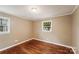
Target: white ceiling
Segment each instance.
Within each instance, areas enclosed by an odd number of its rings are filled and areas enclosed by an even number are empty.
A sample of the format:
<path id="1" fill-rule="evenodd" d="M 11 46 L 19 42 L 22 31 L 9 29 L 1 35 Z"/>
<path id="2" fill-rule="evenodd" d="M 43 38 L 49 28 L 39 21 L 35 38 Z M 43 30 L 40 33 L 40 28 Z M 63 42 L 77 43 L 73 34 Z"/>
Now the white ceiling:
<path id="1" fill-rule="evenodd" d="M 1 12 L 5 12 L 9 14 L 10 14 L 21 17 L 22 18 L 26 19 L 37 20 L 50 17 L 56 17 L 60 16 L 67 15 L 71 14 L 75 9 L 76 7 L 73 5 L 4 5 L 2 6 L 1 4 L 0 9 Z M 37 8 L 37 12 L 32 12 L 31 8 L 32 9 L 33 8 Z"/>

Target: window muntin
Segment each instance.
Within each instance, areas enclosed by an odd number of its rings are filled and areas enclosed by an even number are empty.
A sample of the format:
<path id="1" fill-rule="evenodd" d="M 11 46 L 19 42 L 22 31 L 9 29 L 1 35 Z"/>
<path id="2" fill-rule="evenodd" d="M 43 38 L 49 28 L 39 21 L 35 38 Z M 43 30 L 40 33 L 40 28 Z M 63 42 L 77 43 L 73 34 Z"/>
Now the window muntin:
<path id="1" fill-rule="evenodd" d="M 10 31 L 10 19 L 7 17 L 0 17 L 0 33 L 9 33 Z"/>
<path id="2" fill-rule="evenodd" d="M 52 21 L 50 20 L 46 20 L 48 21 L 42 21 L 42 31 L 47 32 L 51 32 L 52 30 Z"/>

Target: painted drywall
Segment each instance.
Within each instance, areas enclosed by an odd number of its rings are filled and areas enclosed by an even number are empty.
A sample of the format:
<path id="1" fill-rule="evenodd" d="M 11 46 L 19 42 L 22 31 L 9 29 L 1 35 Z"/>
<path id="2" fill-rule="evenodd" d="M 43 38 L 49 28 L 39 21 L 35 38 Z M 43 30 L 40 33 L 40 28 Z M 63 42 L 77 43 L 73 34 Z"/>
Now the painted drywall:
<path id="1" fill-rule="evenodd" d="M 69 16 L 64 16 L 53 18 L 44 19 L 46 20 L 51 19 L 52 21 L 52 27 L 53 27 L 51 32 L 43 32 L 42 29 L 42 21 L 34 21 L 33 24 L 33 35 L 34 33 L 33 37 L 36 38 L 43 40 L 51 41 L 52 42 L 66 45 L 71 46 L 72 46 L 72 20 L 71 15 L 67 15 Z M 43 19 L 43 21 L 44 21 L 44 20 Z"/>
<path id="2" fill-rule="evenodd" d="M 30 21 L 23 19 L 20 18 L 15 16 L 4 13 L 0 12 L 0 16 L 3 16 L 11 18 L 10 19 L 10 33 L 6 34 L 0 34 L 0 49 L 8 47 L 22 41 L 24 41 L 30 38 L 31 37 L 32 29 L 32 21 Z"/>
<path id="3" fill-rule="evenodd" d="M 72 14 L 73 20 L 73 29 L 72 27 L 73 31 L 73 41 L 72 39 L 73 43 L 73 46 L 79 49 L 79 8 L 77 8 L 77 10 Z"/>
<path id="4" fill-rule="evenodd" d="M 37 39 L 50 41 L 56 43 L 58 43 L 66 45 L 72 46 L 72 16 L 71 15 L 58 17 L 54 18 L 50 18 L 44 19 L 46 20 L 51 19 L 52 21 L 52 25 L 53 29 L 52 27 L 52 32 L 43 32 L 42 29 L 42 21 L 44 21 L 44 20 L 40 21 L 42 20 L 38 21 L 31 21 L 24 19 L 11 15 L 4 13 L 0 12 L 0 16 L 3 16 L 10 17 L 10 33 L 8 34 L 0 34 L 0 49 L 8 47 L 17 43 L 20 42 L 27 40 L 30 38 L 37 38 Z"/>

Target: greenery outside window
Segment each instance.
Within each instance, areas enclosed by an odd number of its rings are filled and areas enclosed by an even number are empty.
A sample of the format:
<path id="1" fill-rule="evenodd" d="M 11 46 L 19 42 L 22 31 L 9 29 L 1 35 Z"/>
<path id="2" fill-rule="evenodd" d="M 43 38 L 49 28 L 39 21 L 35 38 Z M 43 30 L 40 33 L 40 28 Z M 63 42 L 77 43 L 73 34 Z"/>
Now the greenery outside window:
<path id="1" fill-rule="evenodd" d="M 51 32 L 52 30 L 52 21 L 50 20 L 46 20 L 48 21 L 42 21 L 42 31 L 47 32 Z"/>
<path id="2" fill-rule="evenodd" d="M 7 17 L 0 17 L 0 34 L 5 33 L 9 33 L 10 31 L 10 19 Z"/>

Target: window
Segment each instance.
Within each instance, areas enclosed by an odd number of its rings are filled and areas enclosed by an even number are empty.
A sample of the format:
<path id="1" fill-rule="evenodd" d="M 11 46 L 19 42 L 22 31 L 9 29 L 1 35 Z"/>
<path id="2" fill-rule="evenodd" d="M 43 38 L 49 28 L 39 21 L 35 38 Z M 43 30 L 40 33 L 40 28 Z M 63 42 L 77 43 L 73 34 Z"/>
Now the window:
<path id="1" fill-rule="evenodd" d="M 0 17 L 0 34 L 3 33 L 9 33 L 10 31 L 10 19 L 7 17 Z"/>
<path id="2" fill-rule="evenodd" d="M 52 30 L 52 21 L 50 20 L 46 20 L 48 21 L 43 21 L 42 24 L 42 31 L 47 32 L 51 32 Z"/>

